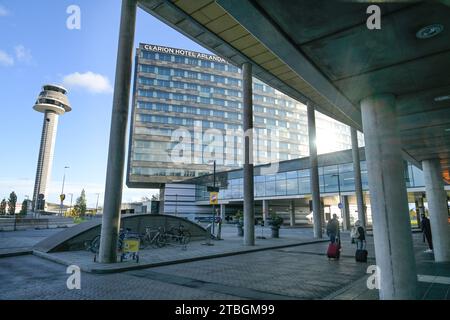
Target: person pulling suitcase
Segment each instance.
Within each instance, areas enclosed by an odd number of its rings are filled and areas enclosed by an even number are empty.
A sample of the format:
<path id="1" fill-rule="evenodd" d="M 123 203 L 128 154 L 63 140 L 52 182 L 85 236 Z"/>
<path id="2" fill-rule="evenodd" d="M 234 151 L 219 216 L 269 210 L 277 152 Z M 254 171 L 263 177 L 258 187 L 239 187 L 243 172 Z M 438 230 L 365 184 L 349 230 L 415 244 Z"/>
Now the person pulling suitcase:
<path id="1" fill-rule="evenodd" d="M 354 241 L 356 244 L 355 260 L 358 262 L 367 262 L 367 257 L 368 253 L 366 249 L 366 233 L 359 220 L 357 220 L 351 232 L 351 237 Z"/>

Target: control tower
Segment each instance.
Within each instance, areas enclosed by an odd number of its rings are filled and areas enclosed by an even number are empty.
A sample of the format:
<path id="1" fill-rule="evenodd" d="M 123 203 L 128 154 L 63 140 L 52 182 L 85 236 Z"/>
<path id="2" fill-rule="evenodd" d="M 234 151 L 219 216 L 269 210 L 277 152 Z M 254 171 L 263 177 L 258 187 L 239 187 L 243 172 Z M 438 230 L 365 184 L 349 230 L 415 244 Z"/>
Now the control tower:
<path id="1" fill-rule="evenodd" d="M 33 193 L 33 198 L 32 207 L 33 211 L 44 210 L 44 206 L 46 195 L 47 183 L 50 178 L 52 164 L 54 151 L 54 147 L 57 129 L 58 117 L 66 112 L 72 111 L 67 96 L 67 90 L 61 86 L 49 84 L 48 85 L 44 85 L 37 99 L 33 109 L 44 114 L 43 126 L 42 130 L 39 154 L 34 188 Z"/>

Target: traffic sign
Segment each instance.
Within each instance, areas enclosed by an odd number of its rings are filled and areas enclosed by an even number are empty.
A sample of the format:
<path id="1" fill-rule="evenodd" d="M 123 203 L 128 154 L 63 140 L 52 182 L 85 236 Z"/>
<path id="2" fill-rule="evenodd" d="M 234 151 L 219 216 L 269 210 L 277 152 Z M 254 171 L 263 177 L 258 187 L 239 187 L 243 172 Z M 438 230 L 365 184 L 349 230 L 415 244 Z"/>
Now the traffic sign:
<path id="1" fill-rule="evenodd" d="M 341 203 L 339 203 L 338 206 L 339 209 L 342 209 L 343 208 L 343 204 Z"/>
<path id="2" fill-rule="evenodd" d="M 65 200 L 65 194 L 61 194 L 60 197 L 61 202 Z"/>
<path id="3" fill-rule="evenodd" d="M 218 192 L 210 192 L 210 204 L 215 205 L 219 204 L 218 203 Z"/>

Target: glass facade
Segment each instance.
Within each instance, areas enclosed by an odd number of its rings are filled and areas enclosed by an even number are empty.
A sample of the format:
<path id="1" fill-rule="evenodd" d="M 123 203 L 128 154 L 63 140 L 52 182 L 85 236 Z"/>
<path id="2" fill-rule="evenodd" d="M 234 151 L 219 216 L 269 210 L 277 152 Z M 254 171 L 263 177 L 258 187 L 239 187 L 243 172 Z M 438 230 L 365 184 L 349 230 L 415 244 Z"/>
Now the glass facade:
<path id="1" fill-rule="evenodd" d="M 219 171 L 240 168 L 243 162 L 242 143 L 242 89 L 241 70 L 218 57 L 186 50 L 143 44 L 137 50 L 130 138 L 127 182 L 128 186 L 159 187 L 168 182 L 180 181 L 185 177 L 200 176 L 211 172 L 211 161 L 215 160 Z M 306 106 L 270 87 L 254 78 L 253 88 L 254 118 L 254 165 L 300 158 L 309 155 Z M 351 148 L 350 132 L 349 127 L 319 113 L 316 113 L 318 148 L 319 154 Z M 280 179 L 275 179 L 274 184 L 277 193 L 281 194 L 289 187 Z"/>
<path id="2" fill-rule="evenodd" d="M 266 197 L 274 198 L 283 196 L 306 195 L 310 195 L 310 169 L 302 169 L 266 175 L 255 175 L 254 180 L 254 186 L 255 198 Z M 319 181 L 321 194 L 344 192 L 355 192 L 354 179 L 353 163 L 346 163 L 336 165 L 319 167 Z M 242 200 L 243 196 L 243 178 L 232 178 L 227 180 L 227 186 L 219 191 L 219 199 L 224 200 Z M 409 163 L 404 163 L 407 170 L 407 174 L 405 177 L 407 188 L 424 187 L 423 176 L 422 171 Z M 209 201 L 209 195 L 206 184 L 196 184 L 196 201 Z M 360 161 L 362 185 L 364 191 L 368 191 L 368 183 L 366 161 Z"/>

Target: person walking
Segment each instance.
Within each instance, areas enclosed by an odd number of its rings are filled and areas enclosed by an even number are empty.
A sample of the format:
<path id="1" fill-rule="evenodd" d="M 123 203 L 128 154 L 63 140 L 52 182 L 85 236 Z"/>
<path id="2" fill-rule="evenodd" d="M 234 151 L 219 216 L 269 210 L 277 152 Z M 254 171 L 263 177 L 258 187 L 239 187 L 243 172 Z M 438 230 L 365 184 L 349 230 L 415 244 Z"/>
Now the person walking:
<path id="1" fill-rule="evenodd" d="M 366 233 L 359 220 L 357 220 L 352 230 L 351 231 L 351 235 L 352 241 L 353 239 L 356 244 L 357 250 L 361 250 L 365 249 L 366 237 Z"/>
<path id="2" fill-rule="evenodd" d="M 427 242 L 429 247 L 425 252 L 432 252 L 433 250 L 432 236 L 431 229 L 430 220 L 424 215 L 426 214 L 422 214 L 421 217 L 421 229 L 423 233 L 424 241 L 425 243 L 425 238 Z"/>
<path id="3" fill-rule="evenodd" d="M 328 224 L 327 225 L 327 235 L 329 236 L 331 244 L 336 242 L 336 239 L 340 239 L 340 233 L 339 222 L 336 214 L 333 214 L 333 218 L 329 220 Z"/>

